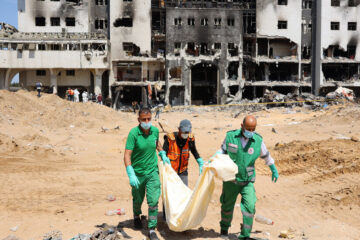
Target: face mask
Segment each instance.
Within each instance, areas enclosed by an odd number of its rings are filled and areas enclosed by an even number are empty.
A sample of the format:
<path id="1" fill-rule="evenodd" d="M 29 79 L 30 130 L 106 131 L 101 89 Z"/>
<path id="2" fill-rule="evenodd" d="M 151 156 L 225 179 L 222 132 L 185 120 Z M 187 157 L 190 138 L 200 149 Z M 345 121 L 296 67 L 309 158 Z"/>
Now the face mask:
<path id="1" fill-rule="evenodd" d="M 186 134 L 182 133 L 181 136 L 183 139 L 187 139 L 189 136 L 189 134 Z"/>
<path id="2" fill-rule="evenodd" d="M 152 124 L 151 122 L 145 123 L 147 122 L 142 122 L 141 121 L 140 126 L 145 130 L 151 129 L 149 128 L 153 125 Z"/>
<path id="3" fill-rule="evenodd" d="M 251 132 L 244 129 L 244 132 L 243 133 L 245 137 L 249 139 L 253 137 L 254 133 L 255 132 Z"/>

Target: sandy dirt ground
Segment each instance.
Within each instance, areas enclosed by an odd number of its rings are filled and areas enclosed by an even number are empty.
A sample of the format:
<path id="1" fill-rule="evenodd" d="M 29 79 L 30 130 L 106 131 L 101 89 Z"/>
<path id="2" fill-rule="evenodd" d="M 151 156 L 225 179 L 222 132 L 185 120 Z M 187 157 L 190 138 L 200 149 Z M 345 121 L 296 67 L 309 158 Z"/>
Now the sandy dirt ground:
<path id="1" fill-rule="evenodd" d="M 137 116 L 132 113 L 117 112 L 109 108 L 92 103 L 71 103 L 50 94 L 37 98 L 34 92 L 21 91 L 14 93 L 1 90 L 0 98 L 0 240 L 12 234 L 22 239 L 42 239 L 45 233 L 55 230 L 61 231 L 64 239 L 70 239 L 79 233 L 92 233 L 98 229 L 94 225 L 105 223 L 112 225 L 123 224 L 125 232 L 135 239 L 142 239 L 146 237 L 147 230 L 137 231 L 132 228 L 132 206 L 130 188 L 123 162 L 124 147 L 129 130 L 137 125 Z M 345 103 L 318 111 L 297 107 L 292 109 L 276 108 L 253 113 L 258 119 L 257 132 L 262 135 L 276 162 L 280 175 L 278 183 L 272 183 L 269 169 L 260 158 L 256 166 L 258 175 L 256 183 L 257 199 L 256 213 L 270 218 L 276 223 L 272 226 L 264 225 L 255 222 L 252 236 L 261 239 L 278 239 L 280 231 L 291 228 L 296 231 L 294 239 L 355 239 L 360 239 L 360 143 L 349 139 L 360 135 L 360 106 Z M 176 129 L 180 121 L 185 118 L 192 121 L 197 147 L 202 157 L 208 160 L 218 149 L 227 131 L 239 128 L 246 111 L 234 119 L 235 111 L 218 111 L 214 108 L 196 108 L 192 111 L 161 113 L 160 120 L 167 129 Z M 205 219 L 200 227 L 181 233 L 171 232 L 159 214 L 158 235 L 161 239 L 219 239 L 221 181 L 217 180 L 214 194 Z M 242 221 L 239 196 L 230 230 L 232 240 L 236 238 Z M 198 176 L 198 165 L 192 156 L 189 168 L 189 187 L 194 186 Z M 117 208 L 126 208 L 126 216 L 105 216 L 105 211 Z M 110 202 L 105 199 L 110 194 L 116 195 L 116 201 Z M 147 214 L 147 205 L 143 203 L 143 214 Z M 17 225 L 18 229 L 14 232 L 9 230 Z"/>

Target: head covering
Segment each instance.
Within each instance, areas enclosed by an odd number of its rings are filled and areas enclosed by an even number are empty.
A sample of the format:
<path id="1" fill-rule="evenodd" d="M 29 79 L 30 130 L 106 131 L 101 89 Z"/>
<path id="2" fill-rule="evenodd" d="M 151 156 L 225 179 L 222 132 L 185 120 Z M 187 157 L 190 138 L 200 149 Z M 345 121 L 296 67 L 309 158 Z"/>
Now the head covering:
<path id="1" fill-rule="evenodd" d="M 184 121 L 183 119 L 180 123 L 180 126 L 179 127 L 182 133 L 183 132 L 191 132 L 192 126 L 190 121 L 186 119 Z"/>

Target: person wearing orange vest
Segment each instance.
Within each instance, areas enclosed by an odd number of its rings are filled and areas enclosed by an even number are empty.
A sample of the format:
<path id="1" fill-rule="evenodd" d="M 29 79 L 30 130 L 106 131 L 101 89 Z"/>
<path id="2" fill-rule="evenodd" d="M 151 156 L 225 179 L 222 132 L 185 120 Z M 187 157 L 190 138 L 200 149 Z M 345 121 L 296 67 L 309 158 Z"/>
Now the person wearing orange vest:
<path id="1" fill-rule="evenodd" d="M 192 153 L 196 160 L 199 166 L 200 175 L 201 174 L 204 163 L 198 152 L 196 148 L 194 136 L 191 131 L 192 130 L 192 126 L 190 121 L 185 119 L 180 122 L 179 131 L 177 132 L 170 133 L 164 136 L 164 140 L 163 151 L 159 152 L 159 155 L 162 159 L 165 164 L 170 164 L 179 176 L 185 185 L 188 186 L 188 163 L 190 156 L 190 152 Z"/>

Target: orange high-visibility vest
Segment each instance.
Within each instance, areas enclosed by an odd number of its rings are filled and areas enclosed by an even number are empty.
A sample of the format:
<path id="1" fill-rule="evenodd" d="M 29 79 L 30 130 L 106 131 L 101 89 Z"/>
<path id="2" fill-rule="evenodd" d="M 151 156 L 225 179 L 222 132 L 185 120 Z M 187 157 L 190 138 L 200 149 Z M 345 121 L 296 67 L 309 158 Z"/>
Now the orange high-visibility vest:
<path id="1" fill-rule="evenodd" d="M 189 141 L 194 141 L 194 136 L 190 133 L 188 138 L 185 144 L 182 149 L 179 148 L 176 142 L 176 138 L 174 133 L 169 133 L 171 134 L 167 134 L 168 138 L 169 148 L 167 155 L 170 160 L 172 168 L 179 174 L 187 170 L 188 166 L 188 161 L 190 156 Z"/>

